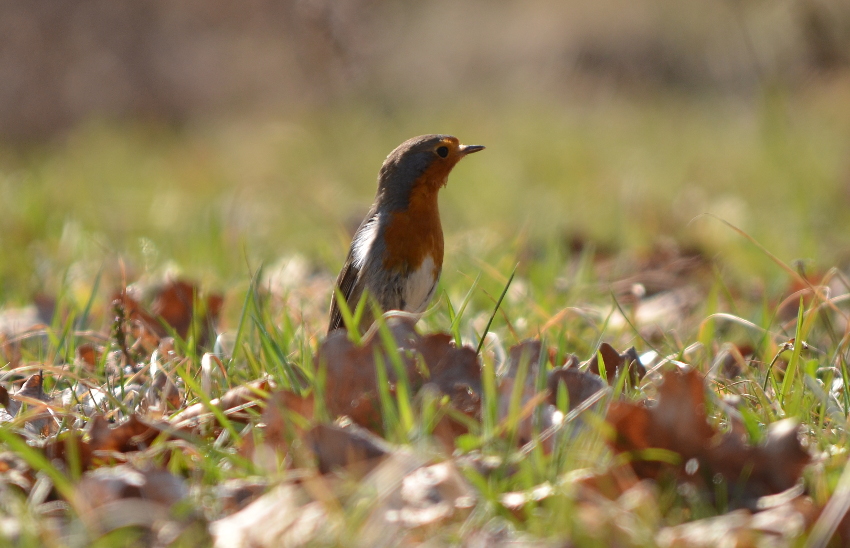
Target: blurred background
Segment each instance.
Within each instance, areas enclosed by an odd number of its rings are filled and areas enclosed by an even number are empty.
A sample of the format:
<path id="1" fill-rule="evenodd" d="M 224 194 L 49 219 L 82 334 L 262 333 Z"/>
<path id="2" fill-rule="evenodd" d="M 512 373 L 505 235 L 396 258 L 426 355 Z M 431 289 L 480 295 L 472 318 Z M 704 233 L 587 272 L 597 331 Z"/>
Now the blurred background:
<path id="1" fill-rule="evenodd" d="M 448 263 L 463 265 L 508 254 L 529 259 L 552 252 L 566 256 L 585 245 L 641 251 L 667 239 L 725 259 L 733 272 L 781 275 L 777 268 L 732 230 L 700 213 L 711 212 L 748 232 L 784 261 L 802 260 L 816 269 L 845 264 L 850 254 L 850 7 L 848 0 L 604 0 L 561 2 L 554 0 L 492 0 L 409 2 L 382 0 L 185 0 L 177 3 L 146 0 L 31 0 L 0 3 L 0 303 L 30 302 L 33 294 L 75 284 L 90 287 L 101 269 L 134 279 L 172 269 L 222 287 L 245 282 L 260 264 L 276 266 L 293 281 L 315 272 L 334 275 L 346 253 L 350 232 L 373 199 L 377 171 L 385 156 L 404 139 L 423 133 L 452 133 L 468 144 L 485 144 L 488 150 L 461 163 L 441 195 L 449 277 L 460 275 Z"/>

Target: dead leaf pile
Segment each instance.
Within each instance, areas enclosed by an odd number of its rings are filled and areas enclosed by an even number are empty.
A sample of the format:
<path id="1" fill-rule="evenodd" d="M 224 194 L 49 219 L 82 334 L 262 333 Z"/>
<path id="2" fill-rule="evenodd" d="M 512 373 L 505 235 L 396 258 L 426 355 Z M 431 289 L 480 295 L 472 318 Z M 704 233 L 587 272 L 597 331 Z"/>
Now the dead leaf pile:
<path id="1" fill-rule="evenodd" d="M 112 306 L 114 313 L 114 337 L 125 357 L 130 357 L 130 350 L 149 353 L 159 344 L 161 339 L 168 336 L 173 332 L 183 339 L 187 338 L 194 326 L 196 330 L 192 333 L 196 344 L 201 347 L 206 345 L 215 337 L 215 328 L 223 303 L 223 297 L 215 293 L 203 296 L 195 283 L 179 279 L 169 281 L 153 289 L 152 301 L 149 309 L 142 305 L 139 291 L 131 291 L 125 288 L 112 297 Z M 128 345 L 130 339 L 136 341 Z"/>
<path id="2" fill-rule="evenodd" d="M 27 363 L 23 353 L 16 354 L 0 387 L 0 426 L 6 451 L 0 453 L 0 497 L 21 497 L 55 537 L 101 543 L 121 534 L 141 545 L 257 547 L 355 544 L 369 546 L 468 544 L 486 546 L 535 544 L 540 541 L 513 526 L 538 513 L 571 520 L 574 545 L 658 546 L 759 545 L 765 539 L 786 544 L 809 532 L 823 514 L 823 501 L 800 480 L 812 459 L 793 420 L 774 421 L 756 443 L 740 417 L 709 389 L 697 369 L 655 366 L 633 347 L 621 352 L 603 341 L 582 360 L 571 354 L 556 363 L 556 352 L 539 340 L 524 340 L 490 360 L 446 333 L 421 334 L 408 319 L 390 315 L 383 330 L 371 330 L 360 344 L 339 330 L 300 354 L 277 349 L 279 333 L 266 334 L 264 352 L 276 355 L 283 373 L 261 368 L 244 339 L 239 372 L 223 353 L 202 353 L 212 343 L 223 299 L 183 280 L 166 283 L 145 300 L 125 289 L 111 300 L 109 333 L 91 334 L 64 357 L 73 363 Z M 659 268 L 631 281 L 661 295 L 690 288 L 691 271 L 705 272 L 702 258 L 677 256 L 681 264 Z M 718 370 L 746 370 L 745 348 L 731 345 L 714 360 Z M 724 508 L 722 515 L 705 517 L 705 508 Z M 648 305 L 643 296 L 625 304 L 636 307 Z M 7 537 L 24 538 L 18 525 Z"/>
<path id="3" fill-rule="evenodd" d="M 613 401 L 606 417 L 616 432 L 611 444 L 616 453 L 632 457 L 630 463 L 638 477 L 657 479 L 664 475 L 670 475 L 681 481 L 696 483 L 710 493 L 718 482 L 728 483 L 729 496 L 739 498 L 738 506 L 750 506 L 760 497 L 777 493 L 792 488 L 799 480 L 802 470 L 811 461 L 808 452 L 801 446 L 798 436 L 798 424 L 790 419 L 770 425 L 765 441 L 757 446 L 747 445 L 744 426 L 735 422 L 734 414 L 730 431 L 722 433 L 709 424 L 706 414 L 705 388 L 699 373 L 694 370 L 677 370 L 665 372 L 654 404 Z M 644 458 L 653 449 L 661 449 L 672 453 L 672 458 Z"/>
<path id="4" fill-rule="evenodd" d="M 471 417 L 477 416 L 481 391 L 480 366 L 475 351 L 468 347 L 455 348 L 452 337 L 446 334 L 419 335 L 406 319 L 392 318 L 386 323 L 394 344 L 389 351 L 378 333 L 374 333 L 359 346 L 351 342 L 344 331 L 339 330 L 331 334 L 320 346 L 314 361 L 325 369 L 325 405 L 332 416 L 346 415 L 358 424 L 376 431 L 380 430 L 381 421 L 376 369 L 380 367 L 385 372 L 391 393 L 395 392 L 401 372 L 415 394 L 427 384 L 435 388 L 448 398 L 453 408 Z M 401 366 L 400 372 L 392 365 L 395 359 Z"/>

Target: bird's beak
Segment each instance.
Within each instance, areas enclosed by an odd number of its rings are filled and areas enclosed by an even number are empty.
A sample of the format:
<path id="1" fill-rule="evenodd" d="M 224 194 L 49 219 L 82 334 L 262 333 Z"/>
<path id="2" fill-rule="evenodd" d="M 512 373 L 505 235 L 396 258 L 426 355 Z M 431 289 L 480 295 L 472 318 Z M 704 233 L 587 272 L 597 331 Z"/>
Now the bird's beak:
<path id="1" fill-rule="evenodd" d="M 460 153 L 465 155 L 483 150 L 486 146 L 478 145 L 460 145 Z"/>

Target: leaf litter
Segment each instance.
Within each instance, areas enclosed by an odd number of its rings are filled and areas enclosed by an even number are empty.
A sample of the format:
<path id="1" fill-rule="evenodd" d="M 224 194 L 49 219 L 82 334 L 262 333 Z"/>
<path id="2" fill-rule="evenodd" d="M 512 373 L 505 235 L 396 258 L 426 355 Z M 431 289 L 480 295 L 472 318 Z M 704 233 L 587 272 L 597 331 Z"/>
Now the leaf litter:
<path id="1" fill-rule="evenodd" d="M 43 522 L 39 530 L 60 545 L 74 539 L 134 538 L 142 545 L 295 546 L 338 543 L 377 546 L 459 542 L 470 545 L 534 544 L 559 538 L 522 531 L 521 523 L 536 512 L 566 512 L 570 526 L 558 530 L 568 542 L 629 546 L 790 546 L 827 521 L 836 544 L 850 533 L 847 517 L 823 511 L 832 493 L 826 468 L 840 471 L 843 454 L 818 444 L 800 413 L 784 413 L 790 404 L 813 405 L 782 386 L 797 362 L 829 412 L 810 410 L 819 426 L 842 436 L 843 426 L 834 421 L 847 396 L 838 376 L 847 354 L 836 353 L 831 367 L 819 369 L 791 344 L 726 342 L 714 349 L 684 349 L 664 356 L 652 347 L 642 354 L 633 346 L 621 351 L 603 340 L 586 346 L 586 360 L 547 346 L 544 338 L 523 340 L 506 351 L 503 363 L 446 333 L 421 334 L 408 318 L 391 315 L 359 343 L 340 330 L 300 353 L 277 352 L 272 335 L 252 339 L 251 345 L 223 351 L 218 322 L 225 300 L 184 279 L 162 284 L 146 299 L 125 289 L 111 297 L 109 325 L 103 331 L 80 334 L 69 363 L 31 360 L 27 345 L 44 346 L 45 324 L 33 322 L 2 335 L 2 353 L 7 363 L 0 393 L 3 451 L 0 455 L 0 499 L 22 499 Z M 677 256 L 668 249 L 649 258 L 634 277 L 612 282 L 613 296 L 650 345 L 659 340 L 649 313 L 664 295 L 706 293 L 706 261 L 699 255 Z M 662 331 L 694 309 L 694 298 L 665 310 Z M 263 300 L 294 302 L 291 296 L 257 293 L 253 322 L 263 322 Z M 12 540 L 26 537 L 25 524 L 3 523 L 2 534 Z M 753 372 L 768 374 L 767 354 L 776 352 L 769 375 L 754 382 Z M 741 400 L 757 401 L 763 410 L 756 416 Z M 804 304 L 810 312 L 818 305 L 814 294 Z M 278 368 L 256 366 L 275 359 Z M 240 351 L 239 372 L 232 369 Z"/>

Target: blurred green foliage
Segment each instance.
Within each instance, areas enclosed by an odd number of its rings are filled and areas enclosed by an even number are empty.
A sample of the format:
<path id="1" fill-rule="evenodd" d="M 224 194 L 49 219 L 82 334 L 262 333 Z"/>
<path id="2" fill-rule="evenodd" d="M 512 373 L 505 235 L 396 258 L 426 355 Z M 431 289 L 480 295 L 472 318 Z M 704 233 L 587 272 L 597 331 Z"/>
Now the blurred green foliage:
<path id="1" fill-rule="evenodd" d="M 575 99 L 561 102 L 498 102 L 467 98 L 439 108 L 384 112 L 363 102 L 274 119 L 225 121 L 174 128 L 157 124 L 93 122 L 78 128 L 61 141 L 32 147 L 5 147 L 0 163 L 0 301 L 27 302 L 36 291 L 55 291 L 67 276 L 92 280 L 100 268 L 113 269 L 121 257 L 130 278 L 173 268 L 220 285 L 248 277 L 249 270 L 298 251 L 331 272 L 341 263 L 350 233 L 373 198 L 377 171 L 386 154 L 407 137 L 428 132 L 451 132 L 467 143 L 486 144 L 487 151 L 460 164 L 440 198 L 448 244 L 447 275 L 467 259 L 500 257 L 509 241 L 538 251 L 564 246 L 577 235 L 607 246 L 647 249 L 657 238 L 671 238 L 729 258 L 735 272 L 763 274 L 776 271 L 765 257 L 726 226 L 699 214 L 710 212 L 745 230 L 783 260 L 813 259 L 824 268 L 846 259 L 850 245 L 850 102 L 846 102 L 847 81 L 837 81 L 805 93 L 768 93 L 751 99 L 660 93 Z"/>

